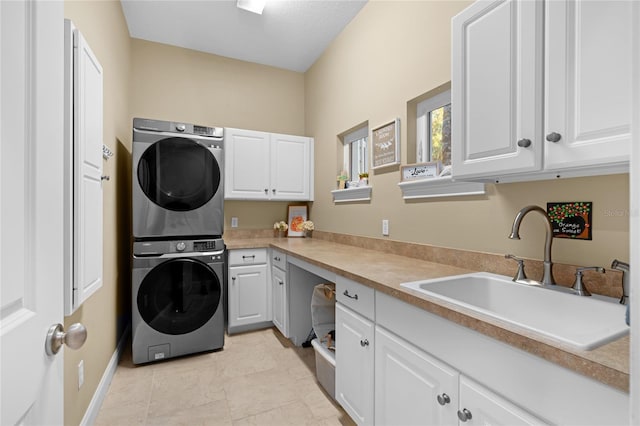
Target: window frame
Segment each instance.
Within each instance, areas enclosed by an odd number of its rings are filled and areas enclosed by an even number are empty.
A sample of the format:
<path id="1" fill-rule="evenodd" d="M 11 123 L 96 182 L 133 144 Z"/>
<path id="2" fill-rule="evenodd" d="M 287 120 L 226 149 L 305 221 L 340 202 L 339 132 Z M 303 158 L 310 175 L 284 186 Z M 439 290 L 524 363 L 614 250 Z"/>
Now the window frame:
<path id="1" fill-rule="evenodd" d="M 451 89 L 433 96 L 418 103 L 416 107 L 416 161 L 419 163 L 432 161 L 431 124 L 431 112 L 438 109 L 451 104 Z M 427 157 L 422 155 L 422 151 L 429 152 Z"/>

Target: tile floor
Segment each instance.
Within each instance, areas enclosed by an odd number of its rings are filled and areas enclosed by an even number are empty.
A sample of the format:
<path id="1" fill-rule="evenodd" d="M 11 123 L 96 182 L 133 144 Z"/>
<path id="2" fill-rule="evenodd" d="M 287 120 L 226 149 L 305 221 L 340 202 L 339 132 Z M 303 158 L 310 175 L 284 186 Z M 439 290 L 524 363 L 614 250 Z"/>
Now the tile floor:
<path id="1" fill-rule="evenodd" d="M 315 360 L 313 348 L 296 348 L 274 328 L 225 337 L 224 350 L 201 354 L 136 367 L 132 362 L 130 348 L 122 357 L 96 421 L 96 426 L 143 425 L 354 425 L 349 417 L 321 387 L 315 376 Z"/>

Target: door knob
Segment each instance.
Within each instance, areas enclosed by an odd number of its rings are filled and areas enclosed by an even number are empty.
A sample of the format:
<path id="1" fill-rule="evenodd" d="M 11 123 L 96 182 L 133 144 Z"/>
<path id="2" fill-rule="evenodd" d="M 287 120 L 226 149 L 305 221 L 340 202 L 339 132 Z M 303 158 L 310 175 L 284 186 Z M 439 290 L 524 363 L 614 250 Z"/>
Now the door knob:
<path id="1" fill-rule="evenodd" d="M 552 132 L 546 136 L 546 140 L 550 142 L 556 143 L 556 142 L 560 141 L 561 137 L 560 133 Z"/>
<path id="2" fill-rule="evenodd" d="M 79 323 L 74 323 L 69 327 L 68 331 L 65 332 L 62 324 L 56 324 L 51 326 L 47 334 L 45 345 L 47 355 L 54 355 L 58 353 L 63 344 L 67 345 L 70 349 L 78 349 L 83 346 L 87 338 L 87 330 L 85 326 Z"/>

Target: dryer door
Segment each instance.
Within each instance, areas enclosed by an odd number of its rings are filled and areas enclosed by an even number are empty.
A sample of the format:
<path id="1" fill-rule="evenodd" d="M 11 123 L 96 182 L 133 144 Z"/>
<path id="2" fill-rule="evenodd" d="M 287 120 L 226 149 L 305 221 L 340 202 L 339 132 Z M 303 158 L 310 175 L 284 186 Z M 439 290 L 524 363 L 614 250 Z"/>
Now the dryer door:
<path id="1" fill-rule="evenodd" d="M 138 310 L 144 322 L 157 331 L 167 334 L 174 335 L 186 334 L 197 330 L 209 321 L 218 309 L 222 309 L 220 301 L 222 290 L 220 279 L 210 267 L 199 260 L 187 258 L 177 258 L 162 263 L 154 268 L 145 276 L 138 290 L 137 299 Z"/>
<path id="2" fill-rule="evenodd" d="M 146 149 L 140 159 L 137 169 L 137 176 L 141 189 L 150 200 L 159 206 L 168 210 L 184 212 L 198 209 L 209 201 L 217 192 L 221 183 L 221 166 L 208 148 L 194 140 L 184 137 L 168 137 L 158 141 Z"/>

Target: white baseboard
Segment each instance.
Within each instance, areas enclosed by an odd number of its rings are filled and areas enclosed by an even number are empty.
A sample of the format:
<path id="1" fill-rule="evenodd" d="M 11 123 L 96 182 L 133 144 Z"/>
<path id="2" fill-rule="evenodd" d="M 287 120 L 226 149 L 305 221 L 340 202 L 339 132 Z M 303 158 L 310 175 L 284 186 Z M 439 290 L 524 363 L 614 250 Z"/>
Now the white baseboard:
<path id="1" fill-rule="evenodd" d="M 112 356 L 106 368 L 82 420 L 80 424 L 82 426 L 89 426 L 94 424 L 100 409 L 103 403 L 123 352 L 131 331 L 129 326 L 124 332 L 119 341 L 115 351 Z"/>

